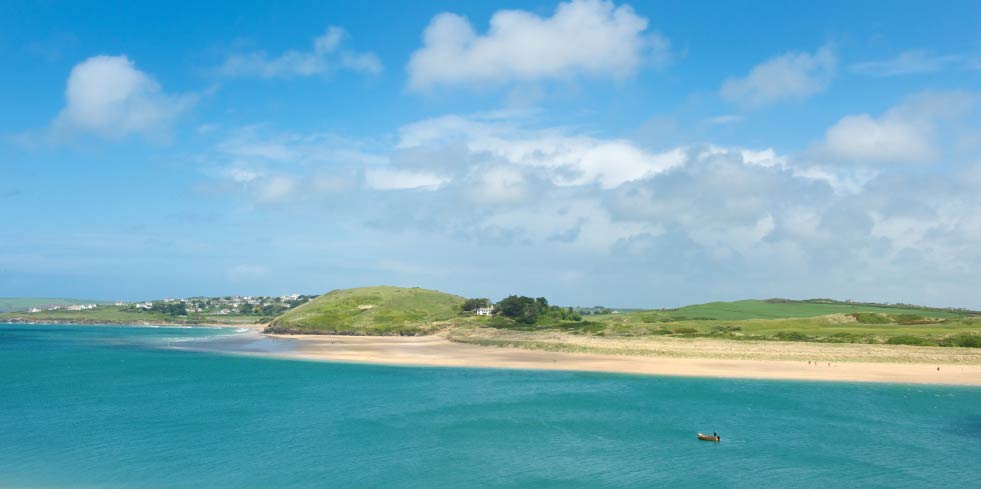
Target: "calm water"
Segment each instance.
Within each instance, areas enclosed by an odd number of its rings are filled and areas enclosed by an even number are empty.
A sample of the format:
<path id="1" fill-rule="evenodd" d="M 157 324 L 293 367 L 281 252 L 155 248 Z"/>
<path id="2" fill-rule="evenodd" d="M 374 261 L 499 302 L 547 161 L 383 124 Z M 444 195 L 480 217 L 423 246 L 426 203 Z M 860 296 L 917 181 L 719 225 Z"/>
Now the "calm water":
<path id="1" fill-rule="evenodd" d="M 367 366 L 276 360 L 191 350 L 260 350 L 289 348 L 290 342 L 267 342 L 237 330 L 0 325 L 0 487 L 33 488 L 64 487 L 92 488 L 525 487 L 854 487 L 981 487 L 981 389 L 916 386 L 693 379 L 543 372 Z M 695 431 L 719 431 L 722 444 L 695 441 Z"/>

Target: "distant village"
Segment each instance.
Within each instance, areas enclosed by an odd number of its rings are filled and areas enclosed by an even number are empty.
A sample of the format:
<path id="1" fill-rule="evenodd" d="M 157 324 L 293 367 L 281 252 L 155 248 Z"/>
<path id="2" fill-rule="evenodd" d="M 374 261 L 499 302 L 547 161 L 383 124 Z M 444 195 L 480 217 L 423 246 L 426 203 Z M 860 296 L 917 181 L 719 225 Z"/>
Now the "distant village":
<path id="1" fill-rule="evenodd" d="M 291 294 L 280 296 L 235 296 L 213 297 L 169 298 L 154 301 L 130 302 L 118 301 L 113 304 L 87 304 L 55 305 L 29 308 L 27 313 L 36 313 L 61 310 L 70 311 L 84 311 L 109 308 L 125 311 L 135 311 L 158 312 L 175 316 L 192 314 L 215 315 L 247 315 L 274 316 L 305 303 L 318 296 L 312 295 Z"/>

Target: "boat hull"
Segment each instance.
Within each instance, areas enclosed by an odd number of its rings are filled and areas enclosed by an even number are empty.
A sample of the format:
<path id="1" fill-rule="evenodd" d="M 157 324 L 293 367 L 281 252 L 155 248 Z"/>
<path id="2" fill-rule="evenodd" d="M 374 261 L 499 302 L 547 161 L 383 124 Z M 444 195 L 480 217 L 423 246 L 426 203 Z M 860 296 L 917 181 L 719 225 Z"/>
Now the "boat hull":
<path id="1" fill-rule="evenodd" d="M 699 440 L 706 441 L 718 442 L 720 441 L 720 437 L 711 435 L 706 435 L 698 432 L 697 436 Z"/>

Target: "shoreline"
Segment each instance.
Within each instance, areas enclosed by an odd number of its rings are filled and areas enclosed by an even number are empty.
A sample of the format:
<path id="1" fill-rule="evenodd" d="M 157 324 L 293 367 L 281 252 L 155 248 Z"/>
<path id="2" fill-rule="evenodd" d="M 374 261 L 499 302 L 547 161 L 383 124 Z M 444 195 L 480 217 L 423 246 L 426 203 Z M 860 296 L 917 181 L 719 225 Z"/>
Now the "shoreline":
<path id="1" fill-rule="evenodd" d="M 511 344 L 477 344 L 448 338 L 446 333 L 418 336 L 298 335 L 262 333 L 266 324 L 182 323 L 147 322 L 136 324 L 129 322 L 124 323 L 61 321 L 13 322 L 5 320 L 5 324 L 49 324 L 86 326 L 173 327 L 248 328 L 258 336 L 293 341 L 295 347 L 292 351 L 262 352 L 227 352 L 279 359 L 413 367 L 479 368 L 582 372 L 711 378 L 837 382 L 863 382 L 981 387 L 981 349 L 887 346 L 885 351 L 900 352 L 922 349 L 940 356 L 930 361 L 874 361 L 874 356 L 857 359 L 821 355 L 847 353 L 861 345 L 818 345 L 802 343 L 783 343 L 780 347 L 794 352 L 793 358 L 778 355 L 768 358 L 745 358 L 750 342 L 720 341 L 727 351 L 720 356 L 716 348 L 720 342 L 711 340 L 667 341 L 659 338 L 627 342 L 632 347 L 657 345 L 656 349 L 630 349 L 590 351 L 559 351 L 541 348 L 526 343 L 524 348 Z M 576 347 L 574 339 L 559 336 L 541 344 L 548 346 Z M 966 355 L 972 359 L 968 363 L 958 359 Z M 764 346 L 772 347 L 779 342 L 764 342 Z M 822 354 L 814 355 L 815 346 Z"/>
<path id="2" fill-rule="evenodd" d="M 152 321 L 109 321 L 87 320 L 31 320 L 19 319 L 8 319 L 0 320 L 0 324 L 31 325 L 101 326 L 113 326 L 146 327 L 156 326 L 165 327 L 238 327 L 251 329 L 261 333 L 267 325 L 263 323 L 224 323 L 192 322 L 188 323 L 176 322 Z"/>
<path id="3" fill-rule="evenodd" d="M 287 335 L 271 334 L 267 337 L 295 340 L 297 348 L 291 352 L 262 355 L 276 358 L 399 366 L 484 368 L 587 372 L 715 378 L 848 382 L 875 382 L 882 383 L 981 386 L 981 364 L 858 362 L 846 361 L 772 360 L 756 360 L 744 359 L 558 352 L 494 346 L 483 346 L 451 341 L 441 336 L 365 336 Z"/>

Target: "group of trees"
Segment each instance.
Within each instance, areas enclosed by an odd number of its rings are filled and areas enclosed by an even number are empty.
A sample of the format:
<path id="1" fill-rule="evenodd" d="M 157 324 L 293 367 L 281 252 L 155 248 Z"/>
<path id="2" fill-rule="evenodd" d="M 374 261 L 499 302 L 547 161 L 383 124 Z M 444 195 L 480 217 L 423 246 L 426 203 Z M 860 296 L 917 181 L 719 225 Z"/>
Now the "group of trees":
<path id="1" fill-rule="evenodd" d="M 490 300 L 485 298 L 471 298 L 465 300 L 461 306 L 461 310 L 465 312 L 476 312 L 477 309 L 483 308 L 487 308 L 491 306 Z"/>
<path id="2" fill-rule="evenodd" d="M 174 302 L 154 302 L 149 310 L 171 316 L 187 316 L 187 311 L 186 306 L 183 302 L 178 301 Z"/>
<path id="3" fill-rule="evenodd" d="M 550 305 L 547 299 L 543 297 L 535 298 L 515 295 L 511 295 L 494 304 L 494 313 L 511 319 L 521 324 L 534 324 L 545 318 L 557 321 L 582 321 L 582 316 L 570 307 L 566 308 Z M 461 308 L 465 312 L 473 312 L 480 308 L 486 308 L 491 306 L 490 300 L 483 298 L 472 298 L 465 301 Z"/>
<path id="4" fill-rule="evenodd" d="M 289 309 L 288 306 L 281 304 L 271 304 L 255 305 L 247 303 L 241 303 L 238 308 L 238 314 L 249 315 L 277 316 L 283 313 Z"/>

